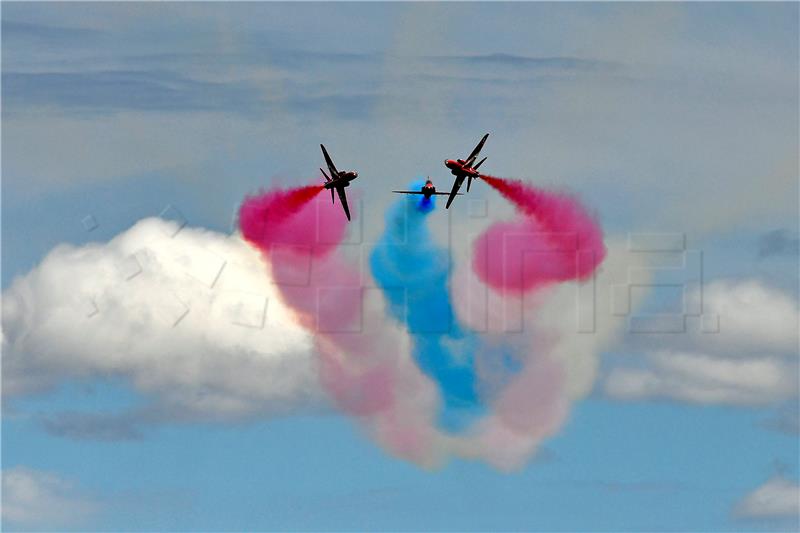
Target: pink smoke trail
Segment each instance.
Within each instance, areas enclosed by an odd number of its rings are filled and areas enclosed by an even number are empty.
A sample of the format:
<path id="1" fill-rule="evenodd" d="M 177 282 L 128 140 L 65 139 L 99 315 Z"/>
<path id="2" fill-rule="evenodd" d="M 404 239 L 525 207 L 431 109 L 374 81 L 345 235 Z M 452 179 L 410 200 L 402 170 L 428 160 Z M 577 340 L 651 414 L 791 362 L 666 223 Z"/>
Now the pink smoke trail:
<path id="1" fill-rule="evenodd" d="M 482 176 L 483 180 L 512 202 L 523 217 L 517 221 L 495 223 L 477 239 L 474 246 L 473 269 L 482 281 L 498 292 L 514 294 L 521 294 L 553 283 L 574 280 L 584 280 L 591 276 L 604 258 L 606 253 L 601 227 L 575 197 L 543 190 L 517 180 L 508 180 L 490 176 Z"/>
<path id="2" fill-rule="evenodd" d="M 477 278 L 493 290 L 500 299 L 488 298 L 485 305 L 499 305 L 500 331 L 505 332 L 506 320 L 516 325 L 515 317 L 520 319 L 519 327 L 532 334 L 519 336 L 516 353 L 523 357 L 523 369 L 501 391 L 495 402 L 483 436 L 487 445 L 505 450 L 491 456 L 502 467 L 514 467 L 522 457 L 533 452 L 541 440 L 557 432 L 567 417 L 570 403 L 566 391 L 567 367 L 552 353 L 559 340 L 555 333 L 536 327 L 536 313 L 523 314 L 523 306 L 538 306 L 539 299 L 522 302 L 516 298 L 506 299 L 505 295 L 520 296 L 553 284 L 570 281 L 582 281 L 592 276 L 606 255 L 602 229 L 585 207 L 572 195 L 543 190 L 518 180 L 507 180 L 490 176 L 482 176 L 483 180 L 514 204 L 520 216 L 516 220 L 494 223 L 474 242 L 472 269 Z M 461 309 L 466 310 L 461 298 Z"/>
<path id="3" fill-rule="evenodd" d="M 377 438 L 398 455 L 421 462 L 431 447 L 432 427 L 421 420 L 418 408 L 408 408 L 408 400 L 397 391 L 398 384 L 421 379 L 401 361 L 398 340 L 386 336 L 385 332 L 366 329 L 361 271 L 337 249 L 344 239 L 347 221 L 339 206 L 332 206 L 325 197 L 317 196 L 322 186 L 310 186 L 297 189 L 269 191 L 245 198 L 239 210 L 239 224 L 243 238 L 261 251 L 266 260 L 283 301 L 296 315 L 300 324 L 311 333 L 320 356 L 320 381 L 340 409 L 366 422 Z"/>

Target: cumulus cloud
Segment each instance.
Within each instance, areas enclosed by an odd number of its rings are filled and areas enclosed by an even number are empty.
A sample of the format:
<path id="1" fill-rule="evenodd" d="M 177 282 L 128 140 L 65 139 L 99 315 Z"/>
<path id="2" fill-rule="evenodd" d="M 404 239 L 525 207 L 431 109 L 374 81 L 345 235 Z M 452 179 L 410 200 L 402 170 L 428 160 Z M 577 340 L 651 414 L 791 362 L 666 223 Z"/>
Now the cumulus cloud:
<path id="1" fill-rule="evenodd" d="M 690 295 L 690 305 L 701 302 L 704 314 L 719 317 L 719 331 L 714 333 L 694 335 L 690 340 L 704 349 L 719 354 L 726 354 L 730 356 L 753 354 L 758 355 L 784 355 L 798 357 L 798 327 L 800 320 L 797 302 L 788 295 L 778 290 L 771 288 L 756 280 L 735 281 L 719 280 L 707 284 Z"/>
<path id="2" fill-rule="evenodd" d="M 642 351 L 652 351 L 653 346 L 676 351 L 706 353 L 728 358 L 771 355 L 792 358 L 798 358 L 798 326 L 800 322 L 800 315 L 797 302 L 788 294 L 754 279 L 736 280 L 721 279 L 706 283 L 701 288 L 695 288 L 686 294 L 683 307 L 686 312 L 702 312 L 703 320 L 686 315 L 685 330 L 681 332 L 653 333 L 631 336 L 633 347 Z"/>
<path id="3" fill-rule="evenodd" d="M 79 525 L 84 523 L 99 511 L 99 505 L 89 497 L 81 494 L 73 483 L 54 474 L 20 466 L 2 471 L 2 520 L 24 528 L 50 528 L 54 529 Z"/>
<path id="4" fill-rule="evenodd" d="M 719 280 L 706 285 L 688 295 L 688 306 L 702 310 L 704 315 L 718 321 L 719 327 L 706 332 L 691 330 L 684 334 L 652 335 L 641 338 L 639 344 L 645 351 L 646 367 L 611 369 L 604 384 L 606 393 L 618 399 L 631 400 L 655 397 L 705 404 L 761 405 L 778 403 L 796 397 L 798 393 L 798 304 L 787 295 L 753 280 L 735 281 Z"/>
<path id="5" fill-rule="evenodd" d="M 772 478 L 745 496 L 736 507 L 736 515 L 745 518 L 759 518 L 764 519 L 787 518 L 794 518 L 796 528 L 800 525 L 797 521 L 800 517 L 800 487 L 797 483 L 786 479 L 779 475 Z"/>
<path id="6" fill-rule="evenodd" d="M 657 352 L 646 356 L 650 366 L 646 369 L 617 369 L 611 372 L 605 384 L 606 392 L 614 398 L 632 400 L 656 397 L 703 404 L 723 404 L 758 405 L 779 402 L 795 396 L 798 388 L 797 365 L 774 358 L 726 359 L 709 355 L 678 352 Z"/>
<path id="7" fill-rule="evenodd" d="M 144 219 L 109 242 L 78 247 L 63 245 L 54 248 L 35 269 L 15 280 L 3 294 L 3 393 L 6 399 L 49 389 L 65 380 L 122 378 L 155 404 L 117 419 L 96 420 L 74 415 L 49 424 L 51 430 L 62 434 L 99 432 L 111 439 L 128 431 L 119 425 L 126 419 L 149 422 L 180 419 L 239 419 L 325 405 L 317 380 L 316 359 L 308 333 L 303 331 L 277 296 L 260 255 L 238 238 L 200 229 L 187 228 L 161 219 Z"/>

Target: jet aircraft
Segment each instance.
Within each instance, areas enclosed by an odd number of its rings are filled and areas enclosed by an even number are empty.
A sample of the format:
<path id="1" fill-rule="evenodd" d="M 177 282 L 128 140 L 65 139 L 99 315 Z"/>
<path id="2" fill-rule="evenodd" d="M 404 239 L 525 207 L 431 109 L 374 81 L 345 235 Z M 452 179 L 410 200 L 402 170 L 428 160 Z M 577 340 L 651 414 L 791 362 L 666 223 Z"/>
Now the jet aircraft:
<path id="1" fill-rule="evenodd" d="M 393 193 L 410 194 L 419 195 L 423 195 L 427 199 L 434 195 L 440 195 L 449 196 L 449 193 L 443 192 L 437 192 L 435 187 L 430 179 L 427 179 L 425 184 L 420 190 L 416 191 L 394 190 Z"/>
<path id="2" fill-rule="evenodd" d="M 489 135 L 487 132 L 474 149 L 466 159 L 455 159 L 457 160 L 448 159 L 443 162 L 455 177 L 454 183 L 446 204 L 446 208 L 449 208 L 465 178 L 468 178 L 467 187 L 467 191 L 469 191 L 472 180 L 480 177 L 478 169 L 486 159 L 486 157 L 476 164 L 472 166 L 480 152 Z"/>
<path id="3" fill-rule="evenodd" d="M 331 191 L 332 202 L 335 203 L 334 189 L 339 197 L 347 219 L 350 220 L 351 218 L 346 195 L 345 188 L 349 186 L 351 181 L 358 177 L 358 173 L 354 171 L 341 171 L 337 170 L 323 144 L 320 144 L 330 175 L 329 177 L 321 167 L 320 170 L 326 179 L 325 188 Z"/>

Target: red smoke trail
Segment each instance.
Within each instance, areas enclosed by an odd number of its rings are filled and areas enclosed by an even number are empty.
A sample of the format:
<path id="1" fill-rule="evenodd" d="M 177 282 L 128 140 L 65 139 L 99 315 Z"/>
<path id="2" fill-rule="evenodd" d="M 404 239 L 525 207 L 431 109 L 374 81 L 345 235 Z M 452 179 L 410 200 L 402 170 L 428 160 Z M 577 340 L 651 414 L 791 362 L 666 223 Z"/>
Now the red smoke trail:
<path id="1" fill-rule="evenodd" d="M 275 244 L 288 245 L 295 245 L 312 243 L 317 244 L 317 226 L 307 224 L 293 216 L 309 203 L 324 187 L 320 185 L 312 185 L 304 187 L 286 190 L 279 189 L 246 197 L 239 209 L 239 224 L 244 238 L 267 253 Z M 322 243 L 339 242 L 335 235 L 330 235 L 325 239 L 321 239 Z M 327 247 L 314 246 L 315 254 L 327 253 Z M 329 230 L 336 226 L 328 226 Z"/>
<path id="2" fill-rule="evenodd" d="M 272 277 L 286 302 L 296 313 L 305 327 L 314 330 L 320 327 L 334 330 L 344 327 L 359 311 L 354 287 L 358 287 L 359 273 L 332 252 L 344 238 L 347 221 L 340 208 L 329 204 L 321 196 L 314 200 L 323 187 L 314 185 L 290 190 L 274 190 L 246 197 L 239 209 L 239 224 L 244 238 L 260 250 L 269 261 Z"/>
<path id="3" fill-rule="evenodd" d="M 479 237 L 474 246 L 473 268 L 482 281 L 498 291 L 518 294 L 557 282 L 573 280 L 584 280 L 591 276 L 604 258 L 606 253 L 601 227 L 580 202 L 571 195 L 546 191 L 517 180 L 507 180 L 490 176 L 481 176 L 483 180 L 514 204 L 524 217 L 518 221 L 496 223 Z"/>
<path id="4" fill-rule="evenodd" d="M 364 410 L 363 404 L 379 403 L 386 400 L 375 399 L 386 392 L 384 377 L 372 369 L 353 375 L 347 372 L 341 352 L 358 353 L 360 346 L 347 336 L 338 334 L 356 329 L 351 327 L 360 319 L 361 291 L 359 272 L 338 254 L 332 253 L 344 238 L 347 221 L 340 208 L 329 204 L 322 196 L 313 201 L 323 186 L 310 186 L 291 190 L 275 190 L 247 197 L 240 207 L 239 224 L 244 238 L 259 249 L 267 260 L 275 283 L 284 302 L 295 312 L 300 323 L 314 335 L 315 343 L 323 357 L 320 370 L 322 380 L 334 398 L 351 411 Z M 361 393 L 354 407 L 348 394 L 354 389 Z"/>

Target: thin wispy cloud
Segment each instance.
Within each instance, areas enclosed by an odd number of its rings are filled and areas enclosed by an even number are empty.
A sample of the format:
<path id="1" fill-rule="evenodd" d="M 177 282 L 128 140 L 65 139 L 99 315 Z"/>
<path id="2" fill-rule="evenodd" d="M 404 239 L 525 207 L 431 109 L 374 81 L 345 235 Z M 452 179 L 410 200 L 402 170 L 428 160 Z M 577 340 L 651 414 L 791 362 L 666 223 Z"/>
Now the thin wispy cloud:
<path id="1" fill-rule="evenodd" d="M 737 517 L 751 519 L 789 519 L 789 523 L 793 525 L 792 529 L 797 529 L 800 525 L 800 485 L 780 475 L 776 475 L 746 495 L 736 506 L 735 511 Z"/>
<path id="2" fill-rule="evenodd" d="M 151 111 L 175 113 L 197 111 L 227 111 L 241 114 L 245 116 L 262 115 L 268 108 L 259 88 L 241 83 L 213 83 L 194 80 L 164 71 L 106 71 L 86 73 L 30 73 L 4 72 L 2 81 L 4 100 L 11 109 L 26 107 L 40 108 L 54 106 L 58 109 L 80 112 L 141 111 Z"/>
<path id="3" fill-rule="evenodd" d="M 797 233 L 784 228 L 770 231 L 761 235 L 758 240 L 758 257 L 762 259 L 774 256 L 797 257 L 800 252 L 800 239 Z"/>
<path id="4" fill-rule="evenodd" d="M 15 529 L 34 529 L 59 530 L 84 525 L 102 510 L 99 503 L 81 491 L 73 482 L 53 473 L 20 466 L 2 470 L 2 518 L 7 530 L 9 524 Z"/>
<path id="5" fill-rule="evenodd" d="M 39 421 L 43 429 L 53 436 L 78 440 L 111 441 L 140 440 L 144 435 L 141 425 L 150 425 L 165 418 L 161 416 L 154 416 L 154 412 L 136 410 L 119 414 L 105 414 L 89 412 L 79 412 L 71 411 L 58 413 L 41 417 Z"/>
<path id="6" fill-rule="evenodd" d="M 2 37 L 5 45 L 29 45 L 37 42 L 45 44 L 67 46 L 86 43 L 103 35 L 101 31 L 95 29 L 44 25 L 28 22 L 3 19 L 0 23 L 2 27 Z"/>

